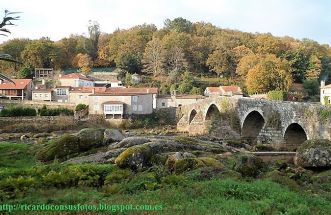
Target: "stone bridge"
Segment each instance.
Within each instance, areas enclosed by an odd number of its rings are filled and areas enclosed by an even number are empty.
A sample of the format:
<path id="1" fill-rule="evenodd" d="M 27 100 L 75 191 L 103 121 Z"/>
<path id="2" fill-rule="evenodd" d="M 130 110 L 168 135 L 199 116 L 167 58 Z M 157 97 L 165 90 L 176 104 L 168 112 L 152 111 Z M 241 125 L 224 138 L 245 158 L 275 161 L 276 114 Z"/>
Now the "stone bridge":
<path id="1" fill-rule="evenodd" d="M 178 131 L 187 132 L 192 136 L 208 134 L 221 138 L 228 139 L 249 139 L 255 142 L 273 144 L 277 146 L 283 146 L 280 144 L 286 144 L 289 146 L 297 145 L 308 139 L 322 138 L 331 139 L 331 108 L 314 103 L 290 102 L 273 101 L 260 99 L 227 97 L 206 98 L 194 104 L 182 106 L 179 111 L 180 117 L 177 127 Z"/>

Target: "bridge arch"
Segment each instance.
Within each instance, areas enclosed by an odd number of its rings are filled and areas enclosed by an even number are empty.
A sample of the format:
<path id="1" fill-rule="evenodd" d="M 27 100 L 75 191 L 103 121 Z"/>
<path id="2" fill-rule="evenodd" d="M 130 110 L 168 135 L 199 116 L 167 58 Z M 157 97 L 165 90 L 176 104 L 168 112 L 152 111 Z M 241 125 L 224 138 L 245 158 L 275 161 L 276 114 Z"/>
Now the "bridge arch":
<path id="1" fill-rule="evenodd" d="M 284 134 L 284 139 L 286 144 L 289 145 L 299 145 L 301 144 L 308 139 L 308 137 L 307 133 L 302 126 L 298 123 L 292 123 L 287 126 L 285 131 Z"/>
<path id="2" fill-rule="evenodd" d="M 241 136 L 245 138 L 257 138 L 261 130 L 264 126 L 265 124 L 265 120 L 263 116 L 260 112 L 256 110 L 251 110 L 246 116 L 243 121 L 241 132 Z"/>
<path id="3" fill-rule="evenodd" d="M 219 110 L 215 104 L 211 104 L 208 108 L 205 115 L 204 119 L 205 121 L 212 120 L 212 119 L 214 116 L 218 116 L 220 115 L 220 111 Z"/>
<path id="4" fill-rule="evenodd" d="M 191 123 L 196 116 L 197 115 L 197 111 L 194 109 L 193 108 L 190 112 L 189 117 L 189 124 L 191 124 Z"/>

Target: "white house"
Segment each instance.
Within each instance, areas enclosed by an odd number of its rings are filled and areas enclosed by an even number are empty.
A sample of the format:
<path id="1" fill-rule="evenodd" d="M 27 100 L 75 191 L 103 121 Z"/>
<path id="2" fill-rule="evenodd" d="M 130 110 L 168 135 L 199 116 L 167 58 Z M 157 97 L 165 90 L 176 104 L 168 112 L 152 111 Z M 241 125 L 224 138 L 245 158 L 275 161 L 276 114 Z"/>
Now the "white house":
<path id="1" fill-rule="evenodd" d="M 89 78 L 79 73 L 72 73 L 65 75 L 61 75 L 59 78 L 59 80 L 61 84 L 61 86 L 80 87 L 93 87 L 94 85 L 94 81 Z"/>
<path id="2" fill-rule="evenodd" d="M 207 87 L 204 92 L 204 95 L 209 97 L 214 96 L 237 96 L 242 97 L 243 95 L 241 88 L 238 86 L 220 86 L 218 87 Z"/>
<path id="3" fill-rule="evenodd" d="M 320 102 L 324 105 L 331 104 L 331 84 L 325 85 L 325 81 L 321 81 L 320 94 Z"/>

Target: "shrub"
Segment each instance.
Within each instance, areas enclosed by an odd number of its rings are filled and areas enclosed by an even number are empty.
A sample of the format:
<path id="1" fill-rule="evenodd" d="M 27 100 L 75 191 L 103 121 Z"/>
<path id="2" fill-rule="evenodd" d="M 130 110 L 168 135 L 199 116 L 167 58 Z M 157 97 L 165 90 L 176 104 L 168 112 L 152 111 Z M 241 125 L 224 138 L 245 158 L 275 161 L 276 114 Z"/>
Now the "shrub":
<path id="1" fill-rule="evenodd" d="M 283 91 L 273 90 L 275 91 L 269 91 L 267 94 L 267 98 L 271 100 L 276 100 L 283 101 L 287 100 L 287 93 Z"/>
<path id="2" fill-rule="evenodd" d="M 74 112 L 72 110 L 65 108 L 61 108 L 49 109 L 45 106 L 42 107 L 42 108 L 38 110 L 40 116 L 60 116 L 58 115 L 70 116 L 74 115 Z"/>
<path id="3" fill-rule="evenodd" d="M 37 180 L 34 178 L 30 176 L 26 177 L 20 176 L 18 178 L 14 178 L 10 177 L 0 182 L 0 190 L 2 190 L 6 192 L 13 192 L 15 193 L 20 192 L 24 192 L 36 186 L 37 186 Z"/>
<path id="4" fill-rule="evenodd" d="M 105 179 L 105 185 L 112 185 L 116 183 L 122 183 L 132 175 L 131 171 L 127 169 L 118 169 L 120 170 L 116 170 L 107 175 Z"/>
<path id="5" fill-rule="evenodd" d="M 253 155 L 241 155 L 239 158 L 239 160 L 236 165 L 235 170 L 242 174 L 242 176 L 247 177 L 257 177 L 262 171 L 265 167 L 264 162 L 259 158 Z"/>
<path id="6" fill-rule="evenodd" d="M 0 112 L 0 116 L 5 117 L 10 117 L 27 116 L 35 116 L 37 115 L 36 110 L 32 108 L 16 107 L 12 107 L 4 109 Z"/>
<path id="7" fill-rule="evenodd" d="M 75 111 L 78 112 L 82 110 L 84 110 L 88 108 L 88 105 L 83 104 L 79 104 L 75 107 Z"/>

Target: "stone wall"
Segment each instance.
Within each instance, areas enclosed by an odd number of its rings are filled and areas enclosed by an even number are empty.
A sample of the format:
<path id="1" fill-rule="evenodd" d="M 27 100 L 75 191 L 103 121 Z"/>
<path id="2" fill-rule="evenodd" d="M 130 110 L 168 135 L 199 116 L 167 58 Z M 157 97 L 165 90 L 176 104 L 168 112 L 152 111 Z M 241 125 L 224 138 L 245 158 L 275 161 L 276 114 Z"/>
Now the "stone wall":
<path id="1" fill-rule="evenodd" d="M 331 139 L 331 108 L 314 103 L 290 102 L 273 101 L 262 99 L 223 97 L 215 97 L 213 98 L 208 98 L 191 105 L 185 105 L 181 107 L 181 117 L 177 124 L 178 131 L 187 132 L 191 135 L 201 135 L 210 133 L 208 125 L 207 115 L 212 106 L 217 108 L 221 116 L 218 125 L 220 134 L 224 137 L 225 134 L 231 134 L 232 130 L 234 132 L 232 136 L 235 138 L 237 133 L 242 135 L 249 125 L 253 131 L 258 125 L 258 120 L 263 121 L 256 136 L 257 142 L 264 143 L 283 144 L 292 128 L 294 133 L 298 128 L 302 129 L 307 139 L 322 138 Z M 258 119 L 254 114 L 261 117 Z M 239 122 L 239 126 L 235 125 Z M 246 121 L 253 121 L 249 123 Z M 227 132 L 225 130 L 230 128 Z"/>
<path id="2" fill-rule="evenodd" d="M 0 128 L 4 126 L 20 123 L 34 123 L 32 124 L 39 123 L 41 124 L 56 123 L 60 121 L 62 122 L 64 121 L 70 123 L 74 122 L 76 121 L 74 117 L 75 116 L 37 116 L 35 117 L 0 117 Z"/>
<path id="3" fill-rule="evenodd" d="M 40 108 L 44 106 L 44 105 L 48 108 L 67 108 L 73 110 L 74 110 L 76 105 L 71 103 L 52 102 L 48 101 L 42 101 L 20 100 L 13 100 L 1 99 L 0 101 L 0 105 L 6 106 L 15 105 L 22 105 L 36 108 Z"/>

